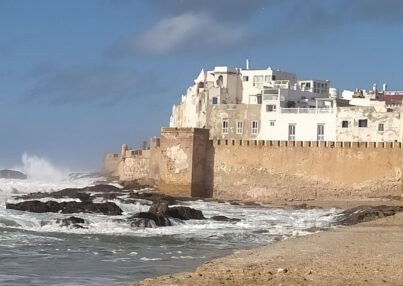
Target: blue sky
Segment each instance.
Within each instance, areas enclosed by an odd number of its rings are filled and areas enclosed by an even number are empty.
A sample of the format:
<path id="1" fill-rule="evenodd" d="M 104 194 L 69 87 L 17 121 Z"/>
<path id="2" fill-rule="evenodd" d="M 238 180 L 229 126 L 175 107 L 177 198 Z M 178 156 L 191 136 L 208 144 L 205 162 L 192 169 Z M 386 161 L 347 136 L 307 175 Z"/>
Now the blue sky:
<path id="1" fill-rule="evenodd" d="M 209 69 L 216 65 L 243 66 L 246 58 L 250 58 L 252 67 L 261 68 L 270 67 L 297 73 L 299 78 L 329 79 L 338 88 L 370 88 L 373 84 L 387 82 L 390 89 L 403 89 L 403 0 L 282 0 L 95 0 L 0 0 L 0 167 L 16 165 L 24 152 L 48 158 L 60 166 L 83 170 L 98 170 L 104 153 L 118 150 L 123 142 L 133 146 L 140 146 L 143 140 L 159 133 L 160 127 L 168 125 L 171 108 L 202 68 Z"/>

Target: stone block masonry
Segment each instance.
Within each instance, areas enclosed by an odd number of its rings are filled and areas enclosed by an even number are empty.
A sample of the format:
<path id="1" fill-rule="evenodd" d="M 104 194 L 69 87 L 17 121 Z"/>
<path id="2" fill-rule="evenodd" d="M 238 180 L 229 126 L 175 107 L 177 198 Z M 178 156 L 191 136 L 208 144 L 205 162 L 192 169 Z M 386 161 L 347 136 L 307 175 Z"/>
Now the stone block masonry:
<path id="1" fill-rule="evenodd" d="M 208 129 L 190 128 L 162 128 L 160 145 L 153 147 L 139 155 L 126 154 L 120 162 L 118 172 L 121 179 L 130 180 L 150 178 L 156 182 L 161 192 L 172 195 L 187 197 L 211 197 L 232 200 L 249 200 L 267 202 L 279 200 L 336 199 L 366 199 L 376 197 L 401 197 L 403 193 L 402 178 L 403 159 L 402 144 L 395 142 L 302 142 L 247 140 L 210 140 Z M 109 173 L 115 173 L 113 167 L 116 163 L 116 157 L 107 156 L 107 165 Z"/>
<path id="2" fill-rule="evenodd" d="M 161 134 L 161 152 L 159 166 L 160 176 L 159 187 L 162 192 L 172 195 L 187 197 L 204 197 L 208 196 L 206 189 L 206 158 L 209 150 L 208 146 L 209 142 L 209 131 L 206 129 L 184 128 L 163 128 Z"/>
<path id="3" fill-rule="evenodd" d="M 333 199 L 354 199 L 378 197 L 402 197 L 402 152 L 401 143 L 315 142 L 256 141 L 215 140 L 213 144 L 214 156 L 214 191 L 213 196 L 217 198 L 264 201 L 282 200 Z"/>

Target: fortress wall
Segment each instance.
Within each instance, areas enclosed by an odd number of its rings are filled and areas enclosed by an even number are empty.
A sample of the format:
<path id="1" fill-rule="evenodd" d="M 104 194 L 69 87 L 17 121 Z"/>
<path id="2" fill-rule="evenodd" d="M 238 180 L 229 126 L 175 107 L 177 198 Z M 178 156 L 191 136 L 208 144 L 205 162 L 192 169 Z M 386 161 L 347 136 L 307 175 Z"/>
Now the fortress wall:
<path id="1" fill-rule="evenodd" d="M 335 199 L 364 198 L 394 196 L 402 196 L 402 152 L 401 143 L 384 143 L 302 142 L 214 140 L 211 151 L 214 155 L 213 178 L 213 196 L 217 198 L 266 201 L 280 200 Z"/>
<path id="2" fill-rule="evenodd" d="M 161 144 L 159 166 L 159 171 L 160 177 L 159 184 L 159 188 L 161 192 L 172 195 L 185 197 L 198 196 L 204 196 L 205 188 L 205 165 L 208 140 L 209 133 L 207 129 L 185 128 L 163 128 L 161 134 Z"/>
<path id="3" fill-rule="evenodd" d="M 150 149 L 146 150 L 127 150 L 123 159 L 120 161 L 118 169 L 119 179 L 122 181 L 137 181 L 153 185 L 159 180 L 159 171 L 160 149 L 160 142 L 159 138 L 152 138 L 150 142 Z"/>
<path id="4" fill-rule="evenodd" d="M 122 159 L 119 167 L 120 181 L 132 181 L 136 180 L 149 178 L 150 170 L 149 166 L 150 160 L 150 155 L 151 155 L 149 150 L 145 150 L 141 151 L 136 151 L 136 154 L 126 154 L 126 157 Z M 127 153 L 131 151 L 125 152 Z"/>
<path id="5" fill-rule="evenodd" d="M 103 164 L 102 166 L 101 173 L 103 176 L 110 177 L 119 177 L 119 170 L 120 156 L 117 154 L 106 154 L 103 160 Z"/>

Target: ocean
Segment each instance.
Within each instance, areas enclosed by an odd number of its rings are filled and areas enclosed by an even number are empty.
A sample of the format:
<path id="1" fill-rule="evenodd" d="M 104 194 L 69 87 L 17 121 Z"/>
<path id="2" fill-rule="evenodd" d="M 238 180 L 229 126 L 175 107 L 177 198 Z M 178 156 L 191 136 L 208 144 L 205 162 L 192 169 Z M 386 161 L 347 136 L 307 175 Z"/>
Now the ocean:
<path id="1" fill-rule="evenodd" d="M 205 217 L 221 215 L 241 220 L 237 222 L 223 222 L 208 220 L 192 220 L 181 222 L 176 222 L 171 227 L 139 228 L 130 226 L 124 219 L 135 213 L 148 210 L 150 204 L 140 200 L 135 203 L 125 203 L 120 200 L 113 200 L 124 212 L 122 216 L 107 216 L 99 214 L 73 214 L 85 219 L 85 228 L 78 229 L 61 225 L 57 220 L 68 217 L 72 214 L 50 213 L 32 213 L 6 209 L 5 202 L 16 202 L 16 196 L 34 192 L 50 192 L 69 187 L 83 187 L 92 185 L 101 178 L 58 176 L 56 181 L 43 178 L 20 180 L 0 179 L 0 285 L 123 285 L 149 277 L 192 270 L 205 261 L 232 253 L 237 250 L 251 248 L 310 233 L 331 227 L 333 221 L 339 210 L 333 209 L 295 209 L 275 208 L 267 206 L 235 205 L 225 203 L 198 201 L 182 202 L 181 205 L 189 206 L 202 211 Z M 51 199 L 60 201 L 73 199 Z M 104 199 L 96 198 L 100 202 Z"/>

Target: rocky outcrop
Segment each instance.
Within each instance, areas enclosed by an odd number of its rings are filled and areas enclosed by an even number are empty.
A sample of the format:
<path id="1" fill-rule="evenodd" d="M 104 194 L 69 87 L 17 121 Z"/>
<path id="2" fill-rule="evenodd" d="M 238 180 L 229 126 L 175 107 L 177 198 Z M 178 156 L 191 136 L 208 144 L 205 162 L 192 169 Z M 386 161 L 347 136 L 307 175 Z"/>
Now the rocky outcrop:
<path id="1" fill-rule="evenodd" d="M 48 212 L 59 213 L 57 212 L 66 213 L 101 213 L 105 215 L 121 215 L 122 211 L 115 203 L 111 202 L 100 203 L 86 202 L 60 202 L 53 201 L 43 202 L 36 200 L 31 201 L 26 201 L 13 204 L 9 203 L 6 204 L 6 208 L 9 209 L 32 212 L 37 213 L 44 213 Z"/>
<path id="2" fill-rule="evenodd" d="M 5 170 L 0 170 L 0 178 L 7 179 L 16 179 L 23 180 L 27 179 L 27 175 L 19 171 L 14 170 L 4 169 Z"/>
<path id="3" fill-rule="evenodd" d="M 61 224 L 62 227 L 70 227 L 68 226 L 75 228 L 86 228 L 80 224 L 85 224 L 85 220 L 81 218 L 73 216 L 70 217 L 58 220 L 56 221 Z"/>
<path id="4" fill-rule="evenodd" d="M 182 220 L 191 220 L 189 219 L 201 220 L 205 219 L 202 212 L 198 210 L 189 207 L 179 206 L 177 207 L 172 207 L 168 208 L 167 214 L 169 217 L 176 218 Z"/>
<path id="5" fill-rule="evenodd" d="M 151 206 L 147 212 L 142 212 L 135 214 L 127 219 L 131 226 L 140 227 L 156 227 L 171 226 L 173 220 L 179 221 L 180 220 L 201 219 L 205 219 L 201 211 L 193 209 L 189 207 L 179 206 L 173 207 L 169 207 L 170 202 L 165 200 L 155 201 Z"/>
<path id="6" fill-rule="evenodd" d="M 29 199 L 54 198 L 66 198 L 79 199 L 83 201 L 90 201 L 94 197 L 106 197 L 109 199 L 114 199 L 118 196 L 124 194 L 123 190 L 115 186 L 109 185 L 99 184 L 101 185 L 92 186 L 81 188 L 69 188 L 63 189 L 59 191 L 48 193 L 44 193 L 40 192 L 36 193 L 31 193 L 17 198 L 24 199 Z"/>
<path id="7" fill-rule="evenodd" d="M 163 216 L 157 215 L 153 213 L 147 212 L 140 212 L 128 218 L 128 220 L 131 226 L 136 227 L 140 227 L 151 228 L 156 227 L 171 226 L 172 224 L 168 217 L 167 216 Z"/>
<path id="8" fill-rule="evenodd" d="M 210 217 L 210 220 L 225 222 L 238 222 L 242 220 L 235 218 L 231 218 L 224 216 L 212 216 L 214 217 Z"/>
<path id="9" fill-rule="evenodd" d="M 346 210 L 341 213 L 339 218 L 335 224 L 342 225 L 353 225 L 358 223 L 365 222 L 385 217 L 394 215 L 399 212 L 403 211 L 403 206 L 391 206 L 382 205 L 378 206 L 360 206 Z"/>

